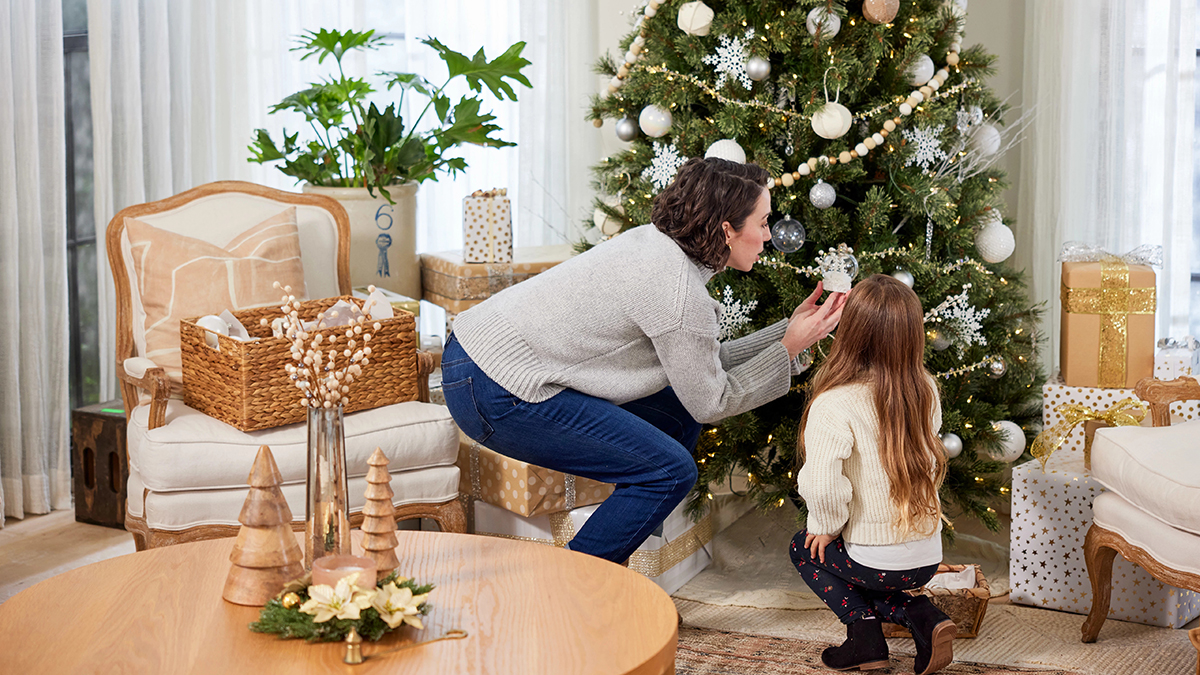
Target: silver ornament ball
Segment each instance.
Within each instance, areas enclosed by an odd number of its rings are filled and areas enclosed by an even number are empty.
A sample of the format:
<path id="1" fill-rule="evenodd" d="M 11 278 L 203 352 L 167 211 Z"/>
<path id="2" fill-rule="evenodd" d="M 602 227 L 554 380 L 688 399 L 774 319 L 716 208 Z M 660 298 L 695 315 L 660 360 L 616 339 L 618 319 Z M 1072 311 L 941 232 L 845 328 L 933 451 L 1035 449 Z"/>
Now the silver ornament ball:
<path id="1" fill-rule="evenodd" d="M 987 367 L 989 378 L 997 379 L 1003 376 L 1007 370 L 1007 364 L 1005 359 L 1000 356 L 995 356 L 989 363 Z"/>
<path id="2" fill-rule="evenodd" d="M 770 61 L 761 57 L 755 56 L 749 59 L 746 65 L 746 71 L 749 78 L 755 81 L 761 81 L 768 77 L 771 71 L 771 65 Z"/>
<path id="3" fill-rule="evenodd" d="M 809 197 L 812 204 L 819 209 L 826 209 L 832 206 L 836 199 L 836 191 L 833 186 L 820 180 L 810 189 Z"/>
<path id="4" fill-rule="evenodd" d="M 933 328 L 927 331 L 927 335 L 931 341 L 932 347 L 937 351 L 942 351 L 949 347 L 951 343 L 943 330 L 937 328 Z"/>
<path id="5" fill-rule="evenodd" d="M 890 275 L 911 289 L 914 287 L 915 280 L 911 272 L 903 269 L 897 269 Z"/>
<path id="6" fill-rule="evenodd" d="M 837 35 L 841 27 L 841 18 L 836 14 L 830 11 L 824 6 L 817 6 L 808 13 L 806 21 L 806 28 L 810 35 L 816 36 L 819 32 L 824 38 L 831 38 Z"/>
<path id="7" fill-rule="evenodd" d="M 629 118 L 624 118 L 615 123 L 616 135 L 622 141 L 628 142 L 633 140 L 637 137 L 638 131 L 638 126 L 636 122 Z"/>
<path id="8" fill-rule="evenodd" d="M 792 253 L 800 249 L 806 240 L 806 232 L 804 226 L 789 215 L 778 221 L 773 225 L 771 231 L 772 235 L 771 240 L 776 249 L 784 253 Z"/>
<path id="9" fill-rule="evenodd" d="M 963 449 L 963 440 L 957 435 L 949 432 L 941 435 L 941 439 L 946 450 L 947 456 L 952 459 L 960 455 Z"/>

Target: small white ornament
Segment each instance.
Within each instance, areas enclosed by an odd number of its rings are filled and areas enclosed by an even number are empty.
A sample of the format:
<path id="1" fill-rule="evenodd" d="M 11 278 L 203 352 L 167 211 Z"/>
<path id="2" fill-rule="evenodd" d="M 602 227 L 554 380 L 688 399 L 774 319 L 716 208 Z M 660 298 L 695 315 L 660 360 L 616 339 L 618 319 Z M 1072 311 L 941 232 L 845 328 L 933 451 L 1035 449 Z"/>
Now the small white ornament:
<path id="1" fill-rule="evenodd" d="M 974 131 L 971 135 L 969 142 L 969 146 L 978 153 L 983 156 L 990 156 L 995 154 L 1000 150 L 1001 142 L 1001 134 L 995 126 L 989 123 L 981 123 Z"/>
<path id="2" fill-rule="evenodd" d="M 910 288 L 914 287 L 915 280 L 911 272 L 903 269 L 896 269 L 891 275 L 891 276 Z"/>
<path id="3" fill-rule="evenodd" d="M 746 65 L 746 71 L 748 76 L 755 81 L 761 81 L 768 77 L 771 71 L 771 65 L 770 61 L 758 56 L 754 56 L 749 59 Z"/>
<path id="4" fill-rule="evenodd" d="M 852 253 L 852 249 L 843 244 L 836 249 L 831 249 L 816 258 L 817 265 L 822 274 L 824 290 L 831 292 L 846 293 L 850 291 L 854 279 L 857 275 L 859 268 L 857 260 Z"/>
<path id="5" fill-rule="evenodd" d="M 705 4 L 697 0 L 680 5 L 677 21 L 678 27 L 687 34 L 697 36 L 705 36 L 709 35 L 714 14 L 713 10 Z"/>
<path id="6" fill-rule="evenodd" d="M 931 57 L 926 54 L 920 54 L 909 67 L 907 72 L 909 77 L 910 84 L 917 86 L 925 85 L 934 76 L 935 70 L 935 66 Z"/>
<path id="7" fill-rule="evenodd" d="M 963 443 L 960 437 L 953 433 L 949 433 L 941 434 L 941 439 L 945 447 L 948 458 L 955 458 L 963 451 Z"/>
<path id="8" fill-rule="evenodd" d="M 1001 448 L 997 451 L 990 453 L 993 458 L 1005 462 L 1017 461 L 1024 452 L 1026 445 L 1026 436 L 1020 426 L 1013 422 L 1005 420 L 1006 421 L 993 422 L 992 427 L 1000 436 Z"/>
<path id="9" fill-rule="evenodd" d="M 611 236 L 620 232 L 622 225 L 622 221 L 608 214 L 601 207 L 596 207 L 593 216 L 593 223 L 602 235 Z M 606 205 L 623 214 L 624 210 L 621 205 L 619 196 L 612 195 L 603 199 Z"/>
<path id="10" fill-rule="evenodd" d="M 711 157 L 715 157 L 738 163 L 745 163 L 746 159 L 746 155 L 744 150 L 734 139 L 722 139 L 711 144 L 705 154 L 706 158 Z"/>
<path id="11" fill-rule="evenodd" d="M 841 18 L 836 14 L 830 11 L 823 5 L 812 9 L 807 16 L 806 27 L 810 35 L 816 36 L 819 32 L 822 37 L 830 38 L 836 36 L 840 30 L 841 24 Z"/>
<path id="12" fill-rule="evenodd" d="M 651 163 L 641 174 L 642 178 L 654 184 L 658 191 L 665 189 L 673 180 L 678 170 L 687 161 L 687 157 L 681 156 L 675 145 L 656 142 L 654 144 L 655 156 Z"/>
<path id="13" fill-rule="evenodd" d="M 836 199 L 836 191 L 833 186 L 819 179 L 810 190 L 809 197 L 811 202 L 816 208 L 824 210 L 832 206 Z"/>
<path id="14" fill-rule="evenodd" d="M 946 159 L 947 154 L 941 147 L 940 137 L 945 127 L 944 123 L 933 127 L 917 128 L 907 128 L 901 131 L 903 137 L 913 149 L 904 166 L 918 165 L 923 169 L 928 169 L 930 165 Z"/>
<path id="15" fill-rule="evenodd" d="M 749 51 L 748 46 L 755 36 L 754 28 L 748 28 L 742 37 L 723 35 L 719 36 L 719 45 L 714 53 L 706 55 L 702 60 L 705 64 L 713 66 L 717 74 L 714 84 L 719 89 L 725 85 L 727 77 L 739 82 L 744 89 L 751 90 L 752 84 L 747 72 L 747 62 L 749 58 Z"/>
<path id="16" fill-rule="evenodd" d="M 206 344 L 211 348 L 220 350 L 217 335 L 229 336 L 229 325 L 225 320 L 218 316 L 214 315 L 206 315 L 195 321 L 196 325 L 205 330 L 204 335 Z"/>
<path id="17" fill-rule="evenodd" d="M 811 122 L 814 132 L 823 138 L 831 140 L 843 136 L 849 129 L 852 123 L 852 115 L 846 107 L 835 101 L 828 102 L 814 114 Z"/>
<path id="18" fill-rule="evenodd" d="M 989 212 L 986 222 L 975 235 L 975 244 L 981 258 L 988 263 L 999 263 L 1010 257 L 1015 249 L 1015 238 L 1011 229 L 1004 225 L 998 212 L 994 209 Z"/>
<path id="19" fill-rule="evenodd" d="M 646 135 L 654 138 L 658 138 L 665 135 L 670 131 L 673 121 L 671 113 L 668 110 L 653 104 L 644 107 L 639 116 L 639 127 Z"/>

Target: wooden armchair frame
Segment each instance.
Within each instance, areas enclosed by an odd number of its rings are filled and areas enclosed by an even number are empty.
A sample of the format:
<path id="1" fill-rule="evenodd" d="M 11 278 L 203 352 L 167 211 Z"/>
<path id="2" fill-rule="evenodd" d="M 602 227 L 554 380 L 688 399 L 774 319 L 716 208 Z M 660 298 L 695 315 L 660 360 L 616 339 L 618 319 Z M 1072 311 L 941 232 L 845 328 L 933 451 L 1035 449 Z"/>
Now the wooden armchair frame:
<path id="1" fill-rule="evenodd" d="M 1129 542 L 1119 534 L 1093 523 L 1087 532 L 1084 548 L 1086 564 L 1093 592 L 1093 605 L 1082 627 L 1082 641 L 1088 643 L 1095 642 L 1108 613 L 1111 596 L 1112 565 L 1116 554 L 1120 553 L 1125 559 L 1143 568 L 1159 581 L 1177 587 L 1200 592 L 1200 575 L 1174 570 L 1161 563 L 1142 548 Z M 1148 403 L 1153 427 L 1170 426 L 1170 404 L 1180 401 L 1200 400 L 1200 382 L 1193 378 L 1183 377 L 1167 382 L 1148 377 L 1138 382 L 1133 392 L 1140 398 Z M 1193 635 L 1193 641 L 1200 650 L 1199 638 Z M 1198 661 L 1196 675 L 1200 675 L 1200 661 Z"/>
<path id="2" fill-rule="evenodd" d="M 116 372 L 128 418 L 138 405 L 138 390 L 144 390 L 151 395 L 148 428 L 153 429 L 164 426 L 170 383 L 163 367 L 150 368 L 139 378 L 125 372 L 124 361 L 136 355 L 132 324 L 133 310 L 132 294 L 121 245 L 126 218 L 136 218 L 176 209 L 196 200 L 218 194 L 239 193 L 263 197 L 280 203 L 315 206 L 330 212 L 336 224 L 337 232 L 336 272 L 339 295 L 351 295 L 349 264 L 350 227 L 347 212 L 336 200 L 326 196 L 282 191 L 243 181 L 219 181 L 200 186 L 165 199 L 131 206 L 119 211 L 110 221 L 105 234 L 106 248 L 115 288 L 116 304 Z M 178 531 L 152 530 L 143 517 L 133 517 L 126 508 L 126 528 L 134 537 L 137 550 L 184 542 L 237 535 L 238 526 L 206 525 Z M 396 521 L 419 517 L 429 518 L 438 522 L 443 531 L 466 533 L 466 517 L 462 502 L 457 497 L 442 503 L 419 503 L 396 507 Z M 440 355 L 418 351 L 418 401 L 429 402 L 429 376 L 440 364 Z M 352 526 L 361 525 L 362 515 L 357 513 L 349 518 Z M 304 530 L 304 521 L 293 522 L 293 530 Z"/>

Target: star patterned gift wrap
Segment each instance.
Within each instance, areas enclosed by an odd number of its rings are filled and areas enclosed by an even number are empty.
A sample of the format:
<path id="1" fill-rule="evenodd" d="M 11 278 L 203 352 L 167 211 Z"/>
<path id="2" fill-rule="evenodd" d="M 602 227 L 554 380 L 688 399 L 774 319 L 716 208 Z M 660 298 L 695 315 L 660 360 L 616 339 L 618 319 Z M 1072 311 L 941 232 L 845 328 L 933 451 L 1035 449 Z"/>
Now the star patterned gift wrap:
<path id="1" fill-rule="evenodd" d="M 506 196 L 507 189 L 495 189 L 486 191 L 476 191 L 463 199 L 463 227 L 464 241 L 463 258 L 467 263 L 511 263 L 513 259 L 513 229 L 510 199 Z"/>
<path id="2" fill-rule="evenodd" d="M 1138 400 L 1132 389 L 1118 388 L 1073 387 L 1064 384 L 1060 378 L 1054 377 L 1043 386 L 1043 429 L 1049 429 L 1061 421 L 1064 416 L 1056 409 L 1063 404 L 1078 404 L 1102 412 L 1123 399 L 1128 398 Z M 1083 456 L 1085 440 L 1085 424 L 1078 424 L 1068 435 L 1061 447 L 1056 450 L 1055 454 L 1073 452 Z M 1171 405 L 1172 423 L 1200 418 L 1200 401 L 1183 401 Z"/>
<path id="3" fill-rule="evenodd" d="M 646 576 L 670 594 L 674 593 L 710 564 L 712 557 L 712 540 L 714 532 L 711 512 L 695 522 L 686 516 L 681 503 L 670 513 L 660 529 L 651 535 L 630 557 L 629 568 Z M 596 511 L 598 505 L 585 506 L 568 511 L 527 518 L 483 501 L 474 501 L 475 533 L 560 546 L 565 545 Z"/>
<path id="4" fill-rule="evenodd" d="M 1189 336 L 1182 339 L 1170 339 L 1160 340 L 1160 347 L 1155 355 L 1155 365 L 1154 378 L 1161 380 L 1171 380 L 1181 377 L 1191 377 L 1200 379 L 1200 351 L 1197 347 L 1195 339 Z"/>
<path id="5" fill-rule="evenodd" d="M 1084 470 L 1082 452 L 1059 451 L 1049 457 L 1044 474 L 1037 460 L 1014 467 L 1012 475 L 1012 518 L 1010 552 L 1011 602 L 1086 615 L 1091 609 L 1092 591 L 1084 555 L 1084 541 L 1092 520 L 1092 501 L 1105 489 Z M 1200 594 L 1166 585 L 1141 568 L 1125 560 L 1119 554 L 1114 558 L 1109 618 L 1163 627 L 1178 628 L 1200 614 Z"/>

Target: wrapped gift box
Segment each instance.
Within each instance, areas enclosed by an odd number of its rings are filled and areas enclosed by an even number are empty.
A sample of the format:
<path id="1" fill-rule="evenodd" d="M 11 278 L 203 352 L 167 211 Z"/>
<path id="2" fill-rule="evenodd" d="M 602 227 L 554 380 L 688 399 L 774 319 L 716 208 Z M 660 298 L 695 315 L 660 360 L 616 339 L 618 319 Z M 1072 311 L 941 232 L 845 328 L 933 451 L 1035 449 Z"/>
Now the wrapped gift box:
<path id="1" fill-rule="evenodd" d="M 1102 412 L 1123 398 L 1137 398 L 1132 389 L 1117 388 L 1074 387 L 1064 384 L 1060 378 L 1053 378 L 1043 386 L 1043 428 L 1048 429 L 1062 420 L 1062 414 L 1056 409 L 1063 404 L 1080 404 Z M 1184 421 L 1200 417 L 1200 402 L 1192 401 L 1183 401 L 1171 405 L 1172 421 Z M 1069 434 L 1066 441 L 1057 452 L 1076 452 L 1082 458 L 1085 448 L 1085 424 L 1079 424 Z"/>
<path id="2" fill-rule="evenodd" d="M 1139 380 L 1154 374 L 1154 345 L 1155 273 L 1149 265 L 1130 265 L 1116 258 L 1098 262 L 1063 262 L 1061 276 L 1061 370 L 1063 381 L 1068 385 L 1079 387 L 1133 388 Z"/>
<path id="3" fill-rule="evenodd" d="M 460 469 L 460 483 L 459 492 L 522 516 L 534 516 L 565 511 L 581 506 L 600 503 L 612 493 L 614 486 L 585 478 L 572 476 L 510 458 L 493 451 L 460 434 L 458 465 Z"/>
<path id="4" fill-rule="evenodd" d="M 476 191 L 463 199 L 463 226 L 464 242 L 463 257 L 466 262 L 475 263 L 511 263 L 513 259 L 513 231 L 510 199 L 506 195 L 507 189 L 495 189 L 486 191 Z"/>
<path id="5" fill-rule="evenodd" d="M 1012 475 L 1012 518 L 1010 552 L 1011 602 L 1084 614 L 1091 610 L 1092 592 L 1083 552 L 1084 539 L 1092 521 L 1092 500 L 1105 489 L 1084 470 L 1082 452 L 1056 452 L 1048 459 L 1045 473 L 1037 460 L 1014 467 Z M 1164 627 L 1178 628 L 1200 614 L 1200 594 L 1172 587 L 1156 580 L 1147 572 L 1116 555 L 1113 565 L 1110 618 Z"/>
<path id="6" fill-rule="evenodd" d="M 681 503 L 667 518 L 663 524 L 661 535 L 650 536 L 630 558 L 629 567 L 649 578 L 671 595 L 711 563 L 713 529 L 711 514 L 707 514 L 696 524 L 685 515 Z M 598 505 L 585 506 L 569 511 L 527 518 L 485 502 L 476 501 L 474 515 L 475 533 L 532 541 L 549 545 L 564 546 L 597 509 Z"/>
<path id="7" fill-rule="evenodd" d="M 472 263 L 467 261 L 459 250 L 421 254 L 421 270 L 424 299 L 440 306 L 451 312 L 459 312 L 506 288 L 546 270 L 566 260 L 573 255 L 572 245 L 559 245 L 516 248 L 512 262 L 505 263 Z"/>
<path id="8" fill-rule="evenodd" d="M 1181 377 L 1193 377 L 1200 378 L 1200 351 L 1197 347 L 1196 340 L 1190 336 L 1180 339 L 1163 338 L 1158 344 L 1159 348 L 1155 355 L 1155 363 L 1154 378 L 1161 380 L 1171 380 Z"/>

